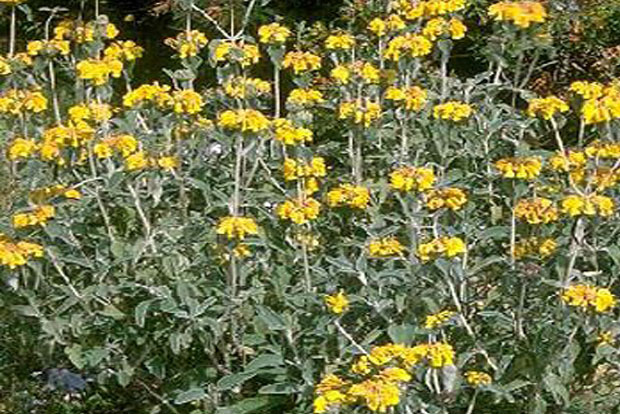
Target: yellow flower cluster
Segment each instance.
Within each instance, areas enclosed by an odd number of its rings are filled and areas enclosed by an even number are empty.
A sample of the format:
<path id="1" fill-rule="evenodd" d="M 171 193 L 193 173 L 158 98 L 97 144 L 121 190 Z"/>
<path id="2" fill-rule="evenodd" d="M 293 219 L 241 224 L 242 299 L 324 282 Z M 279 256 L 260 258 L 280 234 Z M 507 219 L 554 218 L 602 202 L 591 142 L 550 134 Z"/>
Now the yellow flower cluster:
<path id="1" fill-rule="evenodd" d="M 501 159 L 495 162 L 495 166 L 505 178 L 511 178 L 526 179 L 530 180 L 536 178 L 540 173 L 542 169 L 542 162 L 540 158 L 536 157 L 516 157 L 514 158 L 507 158 Z"/>
<path id="2" fill-rule="evenodd" d="M 44 40 L 36 40 L 28 42 L 26 49 L 28 55 L 33 56 L 43 55 L 48 56 L 53 56 L 57 54 L 64 56 L 69 55 L 71 51 L 70 46 L 70 42 L 65 40 L 52 39 L 48 41 Z"/>
<path id="3" fill-rule="evenodd" d="M 40 157 L 45 161 L 55 161 L 60 165 L 64 165 L 65 161 L 62 157 L 61 151 L 65 148 L 79 148 L 92 139 L 95 131 L 85 121 L 75 122 L 69 121 L 66 126 L 62 125 L 50 128 L 44 131 L 43 136 L 43 141 L 39 146 Z"/>
<path id="4" fill-rule="evenodd" d="M 260 51 L 256 45 L 246 43 L 240 44 L 230 41 L 222 41 L 217 44 L 214 53 L 214 58 L 216 62 L 220 62 L 239 63 L 241 67 L 246 67 L 256 63 L 260 60 Z"/>
<path id="5" fill-rule="evenodd" d="M 297 74 L 305 72 L 315 71 L 321 68 L 321 58 L 318 56 L 309 52 L 297 51 L 291 51 L 286 54 L 283 61 L 283 68 L 293 68 L 294 73 Z"/>
<path id="6" fill-rule="evenodd" d="M 466 0 L 437 0 L 419 1 L 399 0 L 397 3 L 401 12 L 409 20 L 413 20 L 425 17 L 430 17 L 448 14 L 464 9 L 466 5 Z"/>
<path id="7" fill-rule="evenodd" d="M 576 285 L 572 285 L 565 289 L 561 297 L 563 301 L 570 306 L 583 308 L 584 310 L 588 309 L 592 309 L 600 313 L 606 312 L 616 305 L 616 297 L 606 288 L 601 288 L 584 284 L 578 284 Z"/>
<path id="8" fill-rule="evenodd" d="M 37 144 L 34 140 L 21 138 L 15 138 L 12 142 L 8 150 L 8 158 L 13 161 L 22 158 L 28 158 L 36 152 L 38 148 Z"/>
<path id="9" fill-rule="evenodd" d="M 616 81 L 606 86 L 598 83 L 594 83 L 578 81 L 571 84 L 570 90 L 580 95 L 584 100 L 581 110 L 581 115 L 586 125 L 595 123 L 606 122 L 611 120 L 620 118 L 620 84 Z"/>
<path id="10" fill-rule="evenodd" d="M 275 129 L 275 134 L 274 136 L 276 140 L 281 142 L 286 145 L 296 145 L 308 142 L 312 142 L 313 138 L 313 134 L 311 130 L 303 127 L 296 127 L 293 122 L 287 119 L 281 118 L 274 120 L 273 124 Z"/>
<path id="11" fill-rule="evenodd" d="M 562 212 L 571 216 L 586 215 L 591 216 L 598 215 L 602 217 L 607 217 L 613 215 L 615 207 L 615 203 L 613 199 L 609 197 L 595 194 L 586 195 L 586 196 L 573 194 L 564 197 L 561 202 L 561 208 Z"/>
<path id="12" fill-rule="evenodd" d="M 346 33 L 334 35 L 329 35 L 325 41 L 325 45 L 326 49 L 331 50 L 346 50 L 350 49 L 355 46 L 355 41 L 354 37 Z"/>
<path id="13" fill-rule="evenodd" d="M 78 78 L 91 81 L 96 86 L 100 86 L 106 84 L 111 77 L 116 78 L 120 78 L 123 68 L 123 64 L 121 60 L 110 58 L 97 59 L 91 58 L 92 59 L 83 60 L 77 63 L 76 67 Z"/>
<path id="14" fill-rule="evenodd" d="M 406 27 L 406 23 L 399 15 L 395 14 L 390 14 L 386 19 L 382 19 L 378 17 L 369 22 L 367 29 L 374 34 L 379 37 L 384 36 L 389 31 L 396 31 L 401 30 Z"/>
<path id="15" fill-rule="evenodd" d="M 291 34 L 290 29 L 277 23 L 272 23 L 270 24 L 261 26 L 258 30 L 259 40 L 261 43 L 268 44 L 281 44 L 285 42 Z"/>
<path id="16" fill-rule="evenodd" d="M 47 221 L 55 216 L 55 210 L 54 206 L 50 205 L 42 205 L 35 207 L 31 212 L 20 213 L 13 215 L 12 219 L 12 223 L 13 227 L 17 229 L 26 227 L 39 225 L 44 227 L 47 223 Z"/>
<path id="17" fill-rule="evenodd" d="M 393 86 L 387 88 L 385 95 L 385 99 L 404 103 L 404 108 L 409 111 L 420 111 L 425 105 L 427 97 L 427 91 L 417 86 L 414 86 L 406 88 L 400 88 Z"/>
<path id="18" fill-rule="evenodd" d="M 108 47 L 105 48 L 104 53 L 105 58 L 109 60 L 122 60 L 130 62 L 142 57 L 144 50 L 143 48 L 139 46 L 133 41 L 128 40 L 126 41 L 119 41 L 111 43 Z"/>
<path id="19" fill-rule="evenodd" d="M 61 195 L 68 199 L 81 199 L 81 194 L 78 190 L 71 188 L 67 188 L 66 186 L 59 184 L 53 186 L 40 188 L 32 190 L 29 194 L 29 198 L 33 203 L 38 204 L 42 204 L 48 201 Z"/>
<path id="20" fill-rule="evenodd" d="M 425 193 L 426 206 L 431 210 L 437 210 L 441 208 L 447 208 L 456 211 L 461 209 L 467 203 L 467 195 L 462 189 L 449 187 L 447 188 L 437 189 L 431 190 Z"/>
<path id="21" fill-rule="evenodd" d="M 182 31 L 174 38 L 167 38 L 164 43 L 176 50 L 180 58 L 184 59 L 195 56 L 208 44 L 208 40 L 204 33 L 197 30 Z"/>
<path id="22" fill-rule="evenodd" d="M 60 22 L 54 29 L 54 39 L 58 40 L 69 39 L 74 41 L 79 44 L 88 43 L 95 41 L 97 33 L 104 38 L 110 40 L 114 39 L 118 36 L 119 31 L 115 25 L 111 23 L 102 24 L 95 21 L 88 22 L 74 21 L 67 19 Z"/>
<path id="23" fill-rule="evenodd" d="M 11 269 L 15 269 L 16 267 L 25 265 L 30 258 L 38 258 L 43 257 L 44 252 L 42 246 L 35 243 L 24 241 L 19 241 L 17 242 L 0 233 L 0 264 L 8 267 Z"/>
<path id="24" fill-rule="evenodd" d="M 326 167 L 324 158 L 320 157 L 313 157 L 311 161 L 307 162 L 302 159 L 295 159 L 289 158 L 285 159 L 283 170 L 285 181 L 291 181 L 301 179 L 307 195 L 310 195 L 318 191 L 318 178 L 326 177 Z"/>
<path id="25" fill-rule="evenodd" d="M 441 17 L 437 17 L 430 20 L 426 23 L 422 30 L 422 34 L 430 40 L 434 41 L 438 38 L 445 35 L 456 40 L 464 38 L 467 31 L 467 28 L 460 19 L 454 18 L 447 20 Z"/>
<path id="26" fill-rule="evenodd" d="M 286 181 L 296 180 L 303 177 L 311 177 L 318 178 L 326 176 L 326 165 L 323 157 L 313 157 L 311 161 L 308 163 L 301 159 L 297 159 L 287 158 L 284 163 L 284 176 Z"/>
<path id="27" fill-rule="evenodd" d="M 174 112 L 178 114 L 187 114 L 191 115 L 196 114 L 201 111 L 204 104 L 202 96 L 193 90 L 189 89 L 179 90 L 174 91 L 172 95 Z"/>
<path id="28" fill-rule="evenodd" d="M 331 295 L 326 295 L 324 299 L 327 307 L 332 313 L 337 314 L 341 314 L 347 310 L 349 306 L 349 301 L 343 291 L 339 291 L 338 293 Z"/>
<path id="29" fill-rule="evenodd" d="M 160 85 L 156 82 L 152 84 L 145 84 L 125 94 L 123 98 L 123 106 L 133 108 L 149 101 L 159 107 L 166 107 L 172 105 L 173 100 L 170 92 L 171 88 L 167 85 Z"/>
<path id="30" fill-rule="evenodd" d="M 121 134 L 104 138 L 93 147 L 93 151 L 99 159 L 111 157 L 113 154 L 113 150 L 119 151 L 123 157 L 127 158 L 137 150 L 138 146 L 138 142 L 136 138 L 129 134 Z"/>
<path id="31" fill-rule="evenodd" d="M 427 243 L 423 243 L 418 246 L 417 254 L 421 261 L 425 262 L 436 259 L 441 256 L 444 256 L 448 258 L 452 258 L 462 254 L 466 253 L 466 244 L 460 237 L 449 237 L 445 236 L 436 238 Z"/>
<path id="32" fill-rule="evenodd" d="M 546 120 L 550 120 L 557 112 L 566 112 L 570 109 L 565 101 L 555 96 L 551 96 L 544 98 L 536 98 L 529 101 L 527 111 L 528 116 L 533 117 L 540 116 Z"/>
<path id="33" fill-rule="evenodd" d="M 287 103 L 292 105 L 303 106 L 311 106 L 317 104 L 323 103 L 325 101 L 321 92 L 315 89 L 307 88 L 296 88 L 291 91 L 287 99 Z"/>
<path id="34" fill-rule="evenodd" d="M 490 6 L 488 10 L 489 15 L 496 21 L 509 21 L 522 28 L 528 28 L 533 23 L 543 23 L 547 17 L 547 13 L 543 4 L 535 1 L 503 1 Z"/>
<path id="35" fill-rule="evenodd" d="M 258 227 L 255 220 L 249 217 L 235 216 L 228 216 L 220 219 L 217 225 L 216 230 L 217 234 L 222 235 L 226 235 L 228 239 L 236 239 L 241 240 L 245 239 L 246 235 L 258 235 Z"/>
<path id="36" fill-rule="evenodd" d="M 8 75 L 14 72 L 15 69 L 20 69 L 24 66 L 31 66 L 33 63 L 32 59 L 27 53 L 18 53 L 12 56 L 0 56 L 0 75 Z"/>
<path id="37" fill-rule="evenodd" d="M 349 83 L 354 75 L 358 77 L 362 82 L 371 84 L 380 82 L 381 71 L 370 62 L 356 61 L 348 65 L 340 64 L 334 67 L 330 72 L 330 76 L 341 84 L 345 85 Z"/>
<path id="38" fill-rule="evenodd" d="M 242 132 L 250 132 L 257 133 L 267 129 L 271 123 L 264 114 L 254 109 L 238 109 L 236 110 L 227 110 L 218 114 L 218 125 L 225 129 L 238 130 Z"/>
<path id="39" fill-rule="evenodd" d="M 473 112 L 472 108 L 469 104 L 456 101 L 449 101 L 435 106 L 434 106 L 433 110 L 433 114 L 434 118 L 439 119 L 451 120 L 457 122 L 470 117 Z"/>
<path id="40" fill-rule="evenodd" d="M 297 224 L 304 224 L 311 220 L 313 220 L 317 218 L 320 212 L 321 204 L 313 198 L 309 197 L 300 197 L 295 199 L 287 200 L 276 208 L 276 213 L 282 220 L 289 220 Z"/>
<path id="41" fill-rule="evenodd" d="M 555 251 L 557 247 L 557 242 L 551 238 L 545 238 L 531 237 L 516 242 L 514 248 L 514 255 L 517 260 L 527 256 L 537 256 L 543 258 L 551 256 Z"/>
<path id="42" fill-rule="evenodd" d="M 385 58 L 389 60 L 397 61 L 402 57 L 408 57 L 415 58 L 425 56 L 431 53 L 433 43 L 424 36 L 417 34 L 408 33 L 406 34 L 397 36 L 391 40 L 390 40 L 384 53 Z"/>
<path id="43" fill-rule="evenodd" d="M 440 327 L 452 319 L 456 314 L 454 311 L 445 310 L 437 313 L 426 316 L 424 325 L 425 329 L 435 329 Z"/>
<path id="44" fill-rule="evenodd" d="M 475 387 L 483 385 L 489 385 L 492 383 L 492 379 L 490 375 L 484 372 L 476 371 L 467 371 L 464 375 L 466 382 L 471 385 Z"/>
<path id="45" fill-rule="evenodd" d="M 112 107 L 107 104 L 101 104 L 94 102 L 89 104 L 78 104 L 69 108 L 68 113 L 72 122 L 77 123 L 88 120 L 99 122 L 104 122 L 112 118 Z"/>
<path id="46" fill-rule="evenodd" d="M 400 385 L 413 379 L 409 372 L 415 365 L 425 363 L 431 367 L 437 369 L 454 364 L 454 351 L 451 345 L 443 342 L 435 342 L 416 345 L 410 348 L 400 344 L 389 344 L 372 348 L 371 352 L 358 358 L 351 368 L 352 373 L 363 376 L 359 382 L 346 381 L 334 374 L 327 374 L 315 387 L 314 413 L 319 414 L 337 406 L 361 404 L 373 411 L 384 413 L 399 403 L 400 399 Z"/>
<path id="47" fill-rule="evenodd" d="M 587 156 L 591 158 L 608 159 L 620 159 L 620 144 L 615 143 L 611 142 L 603 142 L 598 140 L 594 141 L 585 148 L 585 152 Z"/>
<path id="48" fill-rule="evenodd" d="M 348 206 L 352 208 L 363 209 L 367 207 L 370 200 L 370 192 L 367 188 L 350 184 L 342 184 L 337 187 L 329 191 L 327 195 L 327 202 L 330 207 L 335 207 Z"/>
<path id="49" fill-rule="evenodd" d="M 568 172 L 572 170 L 579 169 L 583 168 L 587 161 L 586 154 L 582 151 L 577 151 L 569 150 L 566 155 L 560 152 L 549 158 L 549 164 L 553 170 L 560 171 Z"/>
<path id="50" fill-rule="evenodd" d="M 390 173 L 390 184 L 393 189 L 405 192 L 414 191 L 412 190 L 423 191 L 432 188 L 435 181 L 435 176 L 433 171 L 431 168 L 423 167 L 415 167 L 405 166 L 397 169 Z"/>
<path id="51" fill-rule="evenodd" d="M 236 77 L 232 77 L 223 84 L 225 94 L 232 98 L 248 98 L 260 95 L 270 94 L 271 90 L 271 86 L 269 82 L 256 78 Z"/>
<path id="52" fill-rule="evenodd" d="M 345 102 L 341 103 L 339 109 L 339 119 L 350 119 L 356 124 L 361 124 L 366 128 L 370 126 L 373 121 L 381 117 L 381 107 L 378 102 L 374 102 L 367 98 L 364 100 L 360 100 Z"/>
<path id="53" fill-rule="evenodd" d="M 396 256 L 402 256 L 406 248 L 394 237 L 384 237 L 384 238 L 373 240 L 369 243 L 368 249 L 370 257 L 377 258 L 384 258 Z"/>
<path id="54" fill-rule="evenodd" d="M 515 208 L 515 216 L 520 219 L 524 220 L 531 224 L 549 223 L 558 220 L 558 210 L 550 199 L 540 197 L 536 197 L 531 199 L 523 199 L 518 202 Z"/>
<path id="55" fill-rule="evenodd" d="M 36 90 L 10 89 L 0 96 L 0 114 L 7 114 L 18 115 L 25 112 L 39 113 L 46 110 L 48 102 L 47 99 L 40 91 Z"/>

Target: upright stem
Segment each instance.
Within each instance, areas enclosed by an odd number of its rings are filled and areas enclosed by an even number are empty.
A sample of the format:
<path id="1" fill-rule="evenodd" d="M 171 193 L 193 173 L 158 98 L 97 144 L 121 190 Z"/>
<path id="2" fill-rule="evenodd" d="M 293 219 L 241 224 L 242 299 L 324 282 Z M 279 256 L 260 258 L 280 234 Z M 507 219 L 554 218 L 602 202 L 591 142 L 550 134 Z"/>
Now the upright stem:
<path id="1" fill-rule="evenodd" d="M 235 148 L 236 156 L 234 178 L 234 191 L 231 209 L 232 216 L 237 216 L 239 213 L 240 202 L 241 196 L 241 174 L 243 158 L 243 136 L 240 132 L 236 138 L 236 144 Z"/>
<path id="2" fill-rule="evenodd" d="M 279 118 L 281 114 L 280 87 L 280 69 L 277 63 L 274 67 L 274 89 L 275 111 L 275 118 Z"/>
<path id="3" fill-rule="evenodd" d="M 559 149 L 564 156 L 566 155 L 565 150 L 563 143 L 557 123 L 553 117 L 551 117 L 550 120 L 551 123 L 554 131 L 554 135 Z"/>
<path id="4" fill-rule="evenodd" d="M 50 59 L 48 68 L 49 68 L 50 85 L 52 92 L 52 98 L 56 123 L 60 125 L 61 121 L 61 117 L 60 112 L 57 92 L 56 87 L 56 82 L 54 66 L 52 61 Z"/>
<path id="5" fill-rule="evenodd" d="M 16 31 L 16 6 L 12 6 L 11 9 L 10 33 L 9 52 L 9 57 L 13 56 L 15 51 Z"/>

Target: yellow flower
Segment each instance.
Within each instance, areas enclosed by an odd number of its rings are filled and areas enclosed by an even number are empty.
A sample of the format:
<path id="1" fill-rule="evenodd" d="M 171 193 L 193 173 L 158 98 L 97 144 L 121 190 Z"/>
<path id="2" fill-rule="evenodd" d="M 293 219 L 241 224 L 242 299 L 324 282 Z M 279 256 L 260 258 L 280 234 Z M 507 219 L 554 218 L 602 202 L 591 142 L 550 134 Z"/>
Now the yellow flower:
<path id="1" fill-rule="evenodd" d="M 373 121 L 381 117 L 381 108 L 379 103 L 371 101 L 368 97 L 364 100 L 350 101 L 341 103 L 339 109 L 339 119 L 350 119 L 356 124 L 362 124 L 368 128 Z"/>
<path id="2" fill-rule="evenodd" d="M 181 32 L 174 38 L 168 38 L 163 42 L 177 51 L 181 59 L 184 59 L 195 56 L 199 53 L 202 48 L 207 45 L 208 41 L 204 33 L 197 30 L 192 30 Z"/>
<path id="3" fill-rule="evenodd" d="M 455 211 L 460 210 L 467 201 L 467 195 L 462 189 L 449 187 L 447 188 L 432 190 L 428 191 L 425 195 L 426 206 L 431 210 L 436 210 L 442 208 L 447 208 Z"/>
<path id="4" fill-rule="evenodd" d="M 528 102 L 528 108 L 527 110 L 528 116 L 533 117 L 540 116 L 546 120 L 550 120 L 553 116 L 555 114 L 559 112 L 566 112 L 569 110 L 569 106 L 565 102 L 559 98 L 555 96 L 551 96 L 544 98 L 539 98 L 533 99 Z"/>
<path id="5" fill-rule="evenodd" d="M 78 190 L 74 189 L 68 189 L 63 193 L 64 197 L 65 197 L 69 199 L 81 199 L 82 195 L 81 194 Z"/>
<path id="6" fill-rule="evenodd" d="M 10 160 L 15 160 L 21 158 L 28 158 L 37 151 L 37 146 L 34 140 L 18 138 L 13 140 L 9 148 L 8 152 L 8 156 Z"/>
<path id="7" fill-rule="evenodd" d="M 271 90 L 271 86 L 269 82 L 254 78 L 248 78 L 239 76 L 241 77 L 233 77 L 226 81 L 224 85 L 224 92 L 229 96 L 233 98 L 247 98 L 260 95 L 268 94 Z"/>
<path id="8" fill-rule="evenodd" d="M 110 77 L 119 78 L 123 68 L 123 64 L 120 60 L 114 59 L 87 59 L 89 60 L 84 60 L 77 63 L 76 68 L 79 78 L 92 81 L 94 85 L 99 86 L 103 85 L 108 82 Z"/>
<path id="9" fill-rule="evenodd" d="M 23 241 L 16 242 L 8 238 L 4 234 L 0 233 L 0 265 L 6 266 L 10 269 L 15 269 L 16 267 L 25 265 L 30 258 L 39 258 L 43 256 L 43 248 L 39 244 Z"/>
<path id="10" fill-rule="evenodd" d="M 597 340 L 598 344 L 597 346 L 605 345 L 609 345 L 613 346 L 613 345 L 615 341 L 614 334 L 610 331 L 601 331 L 597 336 Z"/>
<path id="11" fill-rule="evenodd" d="M 289 95 L 287 99 L 287 103 L 294 105 L 303 106 L 311 106 L 317 104 L 323 103 L 325 101 L 321 92 L 315 89 L 310 89 L 298 88 L 292 90 Z"/>
<path id="12" fill-rule="evenodd" d="M 387 88 L 385 95 L 385 99 L 397 102 L 404 102 L 405 109 L 409 111 L 420 111 L 426 102 L 427 95 L 427 91 L 417 86 L 413 86 L 405 89 L 401 89 L 394 86 L 391 86 Z"/>
<path id="13" fill-rule="evenodd" d="M 370 193 L 367 188 L 350 184 L 342 184 L 337 187 L 329 191 L 327 195 L 327 202 L 330 207 L 348 206 L 352 208 L 365 209 L 370 201 Z"/>
<path id="14" fill-rule="evenodd" d="M 283 63 L 283 68 L 293 68 L 295 74 L 311 71 L 315 71 L 321 68 L 321 59 L 320 57 L 309 52 L 296 51 L 292 51 L 287 53 L 284 58 Z"/>
<path id="15" fill-rule="evenodd" d="M 270 44 L 280 44 L 284 43 L 291 34 L 291 31 L 287 27 L 283 26 L 278 23 L 271 23 L 273 24 L 264 25 L 259 28 L 258 33 L 261 43 Z"/>
<path id="16" fill-rule="evenodd" d="M 612 159 L 616 159 L 620 158 L 620 144 L 609 142 L 594 141 L 586 147 L 585 150 L 586 155 L 591 158 Z"/>
<path id="17" fill-rule="evenodd" d="M 467 33 L 467 28 L 460 19 L 456 18 L 452 18 L 448 23 L 448 30 L 450 34 L 451 38 L 456 40 L 464 38 L 466 31 Z"/>
<path id="18" fill-rule="evenodd" d="M 484 372 L 474 371 L 467 371 L 464 375 L 467 383 L 475 387 L 482 385 L 490 385 L 492 381 L 490 375 Z"/>
<path id="19" fill-rule="evenodd" d="M 350 70 L 345 66 L 343 65 L 339 65 L 330 71 L 330 76 L 338 81 L 343 84 L 348 84 L 349 81 L 351 76 Z"/>
<path id="20" fill-rule="evenodd" d="M 425 323 L 424 325 L 425 329 L 435 329 L 440 327 L 453 318 L 456 313 L 448 310 L 445 310 L 440 312 L 426 316 Z"/>
<path id="21" fill-rule="evenodd" d="M 160 86 L 156 81 L 155 83 L 142 85 L 132 91 L 127 93 L 123 98 L 123 105 L 127 107 L 135 107 L 145 102 L 151 102 L 156 104 L 157 106 L 162 107 L 171 106 L 173 103 L 173 99 L 169 92 L 171 88 L 167 85 Z"/>
<path id="22" fill-rule="evenodd" d="M 214 60 L 217 62 L 222 62 L 226 61 L 239 63 L 241 67 L 246 67 L 256 63 L 260 60 L 260 51 L 256 45 L 245 43 L 239 45 L 234 42 L 228 41 L 222 41 L 217 44 L 214 53 Z"/>
<path id="23" fill-rule="evenodd" d="M 295 127 L 292 121 L 280 118 L 273 121 L 273 123 L 275 130 L 275 139 L 280 142 L 286 145 L 296 145 L 308 142 L 312 142 L 313 138 L 313 134 L 311 130 L 301 127 Z"/>
<path id="24" fill-rule="evenodd" d="M 417 191 L 423 191 L 432 188 L 435 181 L 435 176 L 431 168 L 423 167 L 401 167 L 390 173 L 390 184 L 393 189 L 405 192 L 416 190 Z"/>
<path id="25" fill-rule="evenodd" d="M 12 218 L 13 227 L 17 229 L 25 227 L 38 225 L 45 226 L 50 218 L 53 218 L 55 215 L 55 210 L 54 206 L 50 205 L 42 205 L 34 208 L 31 212 L 15 214 Z"/>
<path id="26" fill-rule="evenodd" d="M 557 242 L 550 238 L 541 239 L 537 237 L 532 237 L 515 242 L 514 252 L 515 258 L 518 259 L 528 256 L 538 256 L 542 258 L 546 258 L 554 253 L 557 247 Z"/>
<path id="27" fill-rule="evenodd" d="M 441 256 L 444 256 L 448 258 L 452 258 L 458 255 L 466 253 L 467 250 L 466 245 L 462 239 L 458 237 L 443 237 L 436 238 L 427 243 L 419 244 L 417 254 L 421 261 L 426 262 Z"/>
<path id="28" fill-rule="evenodd" d="M 368 379 L 361 383 L 352 385 L 348 392 L 349 395 L 357 399 L 361 399 L 366 406 L 372 411 L 378 411 L 384 413 L 391 407 L 398 405 L 400 394 L 398 386 L 394 383 L 384 381 L 380 379 Z"/>
<path id="29" fill-rule="evenodd" d="M 341 314 L 347 310 L 349 306 L 349 301 L 343 291 L 341 291 L 336 294 L 330 295 L 325 295 L 325 303 L 330 311 L 336 314 Z"/>
<path id="30" fill-rule="evenodd" d="M 282 220 L 289 220 L 297 224 L 304 224 L 311 220 L 313 220 L 317 218 L 320 212 L 320 203 L 316 200 L 310 197 L 301 197 L 296 199 L 287 200 L 276 208 L 276 213 Z"/>
<path id="31" fill-rule="evenodd" d="M 385 58 L 390 60 L 397 61 L 403 56 L 408 56 L 412 58 L 425 56 L 431 53 L 432 47 L 432 42 L 422 35 L 407 33 L 407 34 L 395 37 L 389 42 L 384 54 Z"/>
<path id="32" fill-rule="evenodd" d="M 384 21 L 380 18 L 375 18 L 368 24 L 367 29 L 371 32 L 375 34 L 376 36 L 381 37 L 385 35 L 386 34 L 387 26 L 386 22 Z"/>
<path id="33" fill-rule="evenodd" d="M 259 111 L 252 109 L 240 109 L 236 110 L 226 110 L 218 115 L 218 123 L 220 127 L 227 129 L 234 129 L 239 130 L 242 132 L 249 132 L 258 133 L 268 128 L 270 123 L 268 119 Z"/>
<path id="34" fill-rule="evenodd" d="M 195 114 L 201 111 L 203 105 L 204 105 L 202 97 L 199 94 L 192 90 L 177 90 L 179 91 L 174 91 L 172 97 L 174 101 L 174 112 L 181 114 Z"/>
<path id="35" fill-rule="evenodd" d="M 616 305 L 616 298 L 608 289 L 584 284 L 578 284 L 576 285 L 572 285 L 565 289 L 561 297 L 562 299 L 567 305 L 575 307 L 580 307 L 584 309 L 592 309 L 599 313 L 602 313 L 608 311 Z"/>
<path id="36" fill-rule="evenodd" d="M 164 156 L 157 159 L 157 165 L 162 169 L 168 171 L 172 171 L 176 168 L 178 167 L 179 163 L 177 158 L 173 156 Z"/>
<path id="37" fill-rule="evenodd" d="M 451 120 L 457 122 L 470 117 L 473 111 L 472 107 L 468 104 L 455 101 L 449 101 L 442 104 L 436 105 L 433 109 L 433 114 L 434 118 L 438 119 L 442 119 Z"/>
<path id="38" fill-rule="evenodd" d="M 519 200 L 515 208 L 515 216 L 520 219 L 524 220 L 531 224 L 536 224 L 549 223 L 558 219 L 558 211 L 551 200 L 537 196 L 536 198 Z"/>
<path id="39" fill-rule="evenodd" d="M 552 169 L 558 171 L 562 171 L 567 172 L 571 170 L 582 168 L 587 163 L 586 155 L 583 151 L 579 151 L 569 150 L 566 155 L 559 152 L 554 155 L 549 159 L 549 163 Z"/>
<path id="40" fill-rule="evenodd" d="M 258 235 L 258 227 L 254 219 L 249 217 L 233 216 L 228 216 L 220 219 L 216 228 L 216 233 L 220 235 L 226 235 L 228 239 L 236 239 L 241 240 L 245 239 L 246 235 Z"/>
<path id="41" fill-rule="evenodd" d="M 397 256 L 402 256 L 405 248 L 395 237 L 387 237 L 371 241 L 368 248 L 370 257 L 377 258 L 381 258 Z"/>
<path id="42" fill-rule="evenodd" d="M 540 173 L 542 169 L 542 163 L 539 157 L 518 157 L 514 158 L 506 158 L 496 161 L 495 166 L 502 174 L 505 178 L 532 179 L 536 178 Z"/>
<path id="43" fill-rule="evenodd" d="M 334 50 L 338 49 L 345 50 L 351 49 L 355 44 L 355 39 L 351 35 L 347 34 L 340 34 L 338 35 L 331 35 L 326 39 L 325 44 L 326 49 Z"/>
<path id="44" fill-rule="evenodd" d="M 577 81 L 570 84 L 569 90 L 576 93 L 581 96 L 585 99 L 595 99 L 600 98 L 603 94 L 603 85 L 597 82 Z"/>
<path id="45" fill-rule="evenodd" d="M 522 28 L 527 28 L 533 23 L 543 23 L 547 17 L 547 13 L 542 3 L 534 1 L 517 1 L 513 2 L 507 1 L 503 1 L 490 6 L 488 10 L 489 15 L 496 21 L 508 21 Z"/>
<path id="46" fill-rule="evenodd" d="M 597 214 L 603 217 L 609 216 L 613 214 L 615 207 L 614 201 L 609 197 L 593 194 L 587 196 L 573 195 L 569 195 L 564 198 L 561 203 L 561 209 L 563 213 L 571 216 L 584 215 L 593 216 Z"/>
<path id="47" fill-rule="evenodd" d="M 148 160 L 145 153 L 143 151 L 139 151 L 132 154 L 125 158 L 125 166 L 126 170 L 130 171 L 134 171 L 143 169 L 148 166 Z"/>

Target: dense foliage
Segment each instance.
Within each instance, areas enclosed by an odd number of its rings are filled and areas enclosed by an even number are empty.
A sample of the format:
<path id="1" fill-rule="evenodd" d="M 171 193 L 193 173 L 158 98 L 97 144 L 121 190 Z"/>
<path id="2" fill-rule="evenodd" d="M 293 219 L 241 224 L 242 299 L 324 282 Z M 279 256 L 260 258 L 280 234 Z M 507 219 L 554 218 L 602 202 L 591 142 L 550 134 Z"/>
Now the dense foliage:
<path id="1" fill-rule="evenodd" d="M 610 57 L 596 82 L 589 76 L 548 90 L 532 81 L 545 72 L 538 65 L 571 56 L 562 34 L 563 3 L 378 0 L 347 3 L 338 21 L 343 27 L 265 22 L 260 2 L 237 3 L 222 16 L 198 0 L 166 1 L 182 28 L 159 47 L 172 57 L 152 81 L 142 82 L 143 47 L 123 34 L 95 0 L 70 19 L 59 9 L 34 10 L 23 0 L 1 0 L 9 31 L 8 52 L 0 58 L 0 115 L 3 155 L 0 231 L 0 367 L 0 412 L 21 413 L 317 413 L 551 413 L 620 412 L 620 347 L 617 303 L 620 249 L 617 243 L 620 169 L 620 84 L 614 77 L 617 63 Z M 462 42 L 474 44 L 478 71 L 450 70 Z M 40 16 L 40 37 L 26 39 L 23 20 Z"/>

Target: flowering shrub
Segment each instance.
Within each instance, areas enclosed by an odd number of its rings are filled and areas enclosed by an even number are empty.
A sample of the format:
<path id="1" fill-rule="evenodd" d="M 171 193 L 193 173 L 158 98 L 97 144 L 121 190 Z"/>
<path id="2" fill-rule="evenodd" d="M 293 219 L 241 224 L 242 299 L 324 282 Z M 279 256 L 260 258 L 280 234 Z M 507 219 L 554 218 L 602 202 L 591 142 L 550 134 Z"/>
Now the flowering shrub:
<path id="1" fill-rule="evenodd" d="M 21 337 L 39 371 L 62 367 L 89 379 L 84 395 L 130 395 L 132 412 L 212 413 L 307 412 L 540 413 L 606 408 L 618 397 L 601 397 L 600 389 L 615 384 L 619 359 L 616 295 L 620 265 L 617 206 L 620 175 L 620 82 L 577 81 L 556 96 L 539 96 L 524 88 L 538 57 L 554 39 L 547 23 L 555 11 L 535 1 L 498 2 L 487 9 L 489 70 L 472 78 L 458 78 L 447 67 L 454 44 L 468 36 L 464 18 L 471 5 L 463 0 L 376 1 L 360 6 L 347 31 L 335 27 L 321 34 L 272 22 L 251 31 L 252 1 L 240 24 L 233 16 L 230 29 L 220 26 L 197 0 L 173 1 L 185 18 L 185 29 L 164 42 L 174 57 L 165 82 L 133 83 L 144 51 L 95 8 L 94 20 L 49 18 L 43 38 L 16 43 L 15 21 L 28 6 L 20 1 L 0 1 L 11 18 L 10 49 L 0 61 L 0 110 L 5 158 L 3 176 L 16 188 L 0 222 L 0 270 L 4 284 L 1 299 L 13 333 L 28 324 Z M 32 402 L 11 405 L 12 412 L 31 412 Z M 213 24 L 218 38 L 207 38 L 200 24 Z M 269 65 L 270 77 L 260 79 L 256 65 Z M 289 77 L 294 87 L 284 90 L 282 76 Z"/>

